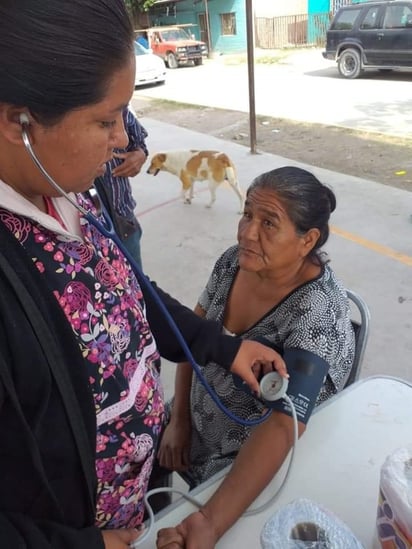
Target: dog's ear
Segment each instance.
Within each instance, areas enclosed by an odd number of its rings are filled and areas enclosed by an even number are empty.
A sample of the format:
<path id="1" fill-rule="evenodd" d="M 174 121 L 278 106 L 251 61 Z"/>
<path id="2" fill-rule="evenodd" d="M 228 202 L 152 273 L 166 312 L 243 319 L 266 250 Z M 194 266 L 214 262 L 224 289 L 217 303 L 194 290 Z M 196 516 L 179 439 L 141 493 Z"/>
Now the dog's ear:
<path id="1" fill-rule="evenodd" d="M 162 153 L 158 153 L 157 155 L 157 159 L 161 162 L 165 162 L 166 158 L 166 154 Z"/>

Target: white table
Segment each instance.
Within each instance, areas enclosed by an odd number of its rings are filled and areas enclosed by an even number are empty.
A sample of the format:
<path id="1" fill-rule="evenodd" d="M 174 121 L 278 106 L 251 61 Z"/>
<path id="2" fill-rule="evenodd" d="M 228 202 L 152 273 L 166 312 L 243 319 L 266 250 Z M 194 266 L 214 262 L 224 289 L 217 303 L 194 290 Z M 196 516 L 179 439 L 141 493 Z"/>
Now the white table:
<path id="1" fill-rule="evenodd" d="M 397 448 L 412 442 L 412 385 L 400 379 L 376 376 L 361 380 L 318 408 L 310 420 L 307 431 L 299 442 L 295 454 L 294 465 L 286 485 L 280 496 L 271 508 L 257 515 L 242 518 L 225 534 L 216 547 L 220 549 L 256 549 L 260 547 L 259 536 L 264 523 L 278 508 L 299 497 L 306 497 L 326 507 L 344 521 L 367 549 L 375 546 L 375 524 L 380 473 L 381 466 L 387 455 Z M 154 549 L 157 529 L 175 525 L 196 508 L 185 500 L 180 500 L 163 511 L 156 522 L 152 535 L 139 548 Z M 221 482 L 223 471 L 190 493 L 200 501 L 205 501 Z M 262 504 L 274 493 L 284 474 L 285 466 L 253 505 Z"/>

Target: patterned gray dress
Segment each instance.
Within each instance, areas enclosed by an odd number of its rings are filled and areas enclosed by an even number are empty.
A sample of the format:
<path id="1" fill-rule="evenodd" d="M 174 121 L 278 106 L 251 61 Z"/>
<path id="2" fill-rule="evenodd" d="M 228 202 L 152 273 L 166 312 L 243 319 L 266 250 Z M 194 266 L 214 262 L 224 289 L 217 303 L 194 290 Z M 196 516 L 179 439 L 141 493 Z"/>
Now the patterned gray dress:
<path id="1" fill-rule="evenodd" d="M 280 349 L 293 348 L 308 350 L 325 360 L 330 366 L 328 375 L 317 400 L 317 405 L 341 390 L 353 361 L 355 345 L 348 301 L 343 286 L 327 263 L 318 278 L 302 285 L 291 293 L 252 327 L 238 336 L 247 339 L 264 338 Z M 193 376 L 191 395 L 192 427 L 191 456 L 191 466 L 184 476 L 193 487 L 202 482 L 232 462 L 251 429 L 235 423 L 219 410 L 202 384 Z M 238 271 L 238 246 L 232 246 L 218 260 L 206 286 L 199 299 L 199 303 L 206 312 L 206 318 L 221 321 L 223 330 L 225 307 L 232 284 Z M 262 406 L 252 397 L 234 386 L 232 375 L 212 362 L 201 371 L 225 406 L 244 419 L 257 419 L 262 413 Z"/>

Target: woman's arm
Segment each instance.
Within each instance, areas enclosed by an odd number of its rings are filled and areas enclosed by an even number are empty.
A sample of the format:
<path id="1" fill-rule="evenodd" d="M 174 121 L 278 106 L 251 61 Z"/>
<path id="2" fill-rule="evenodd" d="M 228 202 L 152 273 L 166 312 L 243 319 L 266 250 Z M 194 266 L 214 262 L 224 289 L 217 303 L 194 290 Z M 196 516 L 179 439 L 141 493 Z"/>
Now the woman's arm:
<path id="1" fill-rule="evenodd" d="M 174 540 L 176 547 L 189 547 L 193 549 L 212 549 L 220 538 L 239 518 L 268 484 L 280 468 L 293 444 L 294 434 L 293 422 L 292 418 L 282 412 L 273 412 L 268 420 L 256 427 L 241 449 L 229 473 L 220 486 L 199 512 L 191 514 L 176 527 L 159 530 L 157 545 L 158 549 L 165 547 Z M 299 423 L 299 437 L 305 431 L 305 424 Z"/>
<path id="2" fill-rule="evenodd" d="M 228 370 L 240 347 L 241 341 L 240 339 L 222 335 L 219 323 L 200 318 L 189 308 L 183 305 L 163 290 L 154 282 L 150 282 L 153 288 L 182 334 L 195 359 L 201 365 L 211 361 L 215 361 Z M 164 314 L 152 294 L 145 286 L 141 285 L 146 305 L 146 314 L 150 327 L 155 338 L 161 355 L 170 361 L 178 363 L 187 361 L 181 345 L 172 330 Z"/>
<path id="3" fill-rule="evenodd" d="M 286 367 L 282 358 L 277 352 L 255 341 L 245 340 L 235 337 L 223 335 L 219 324 L 199 317 L 194 312 L 177 301 L 152 282 L 152 285 L 182 334 L 195 359 L 201 365 L 214 362 L 243 378 L 253 391 L 259 393 L 259 385 L 251 367 L 262 366 L 264 372 L 275 369 L 282 375 L 287 377 Z M 162 356 L 173 362 L 184 362 L 187 358 L 179 342 L 173 333 L 165 316 L 161 311 L 152 294 L 142 285 L 142 289 L 146 305 L 146 315 Z"/>
<path id="4" fill-rule="evenodd" d="M 193 370 L 189 362 L 184 362 L 177 365 L 175 380 L 175 389 L 174 398 L 172 403 L 169 421 L 163 433 L 157 457 L 161 466 L 171 470 L 180 471 L 186 470 L 189 464 L 190 443 L 191 435 L 191 415 L 190 398 Z M 205 316 L 205 312 L 198 303 L 193 311 L 201 318 Z"/>
<path id="5" fill-rule="evenodd" d="M 280 412 L 273 412 L 266 421 L 255 428 L 240 450 L 229 473 L 215 493 L 203 507 L 201 511 L 211 525 L 216 535 L 216 542 L 246 510 L 271 481 L 282 465 L 293 444 L 294 434 L 293 419 L 289 416 Z M 305 430 L 305 424 L 298 422 L 298 437 L 302 435 Z"/>
<path id="6" fill-rule="evenodd" d="M 157 456 L 160 465 L 170 470 L 177 471 L 185 471 L 189 465 L 191 434 L 191 430 L 192 426 L 191 422 L 190 399 L 192 376 L 192 368 L 190 364 L 186 362 L 177 365 L 175 380 L 175 392 L 169 421 L 163 432 Z"/>

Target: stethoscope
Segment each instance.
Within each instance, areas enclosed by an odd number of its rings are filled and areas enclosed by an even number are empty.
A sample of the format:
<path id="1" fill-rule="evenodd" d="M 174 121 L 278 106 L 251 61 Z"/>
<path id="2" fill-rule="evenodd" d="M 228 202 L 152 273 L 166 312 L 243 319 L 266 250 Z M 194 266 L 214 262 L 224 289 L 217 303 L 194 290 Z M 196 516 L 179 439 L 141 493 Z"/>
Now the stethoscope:
<path id="1" fill-rule="evenodd" d="M 294 428 L 294 439 L 290 458 L 284 479 L 274 495 L 270 497 L 268 501 L 256 508 L 245 512 L 244 516 L 257 514 L 269 508 L 279 496 L 284 487 L 291 472 L 295 450 L 298 438 L 298 430 L 296 410 L 292 401 L 286 393 L 288 382 L 276 372 L 271 372 L 265 375 L 260 383 L 261 392 L 267 396 L 264 400 L 257 398 L 239 376 L 233 375 L 235 385 L 256 398 L 267 407 L 268 411 L 259 418 L 254 420 L 246 420 L 235 415 L 221 402 L 217 395 L 207 382 L 172 317 L 133 257 L 125 247 L 116 233 L 111 218 L 105 209 L 95 188 L 88 189 L 89 194 L 98 215 L 103 217 L 104 223 L 100 222 L 98 218 L 79 204 L 55 182 L 42 165 L 31 145 L 27 129 L 29 122 L 27 114 L 23 113 L 19 116 L 22 129 L 22 138 L 26 149 L 34 163 L 46 179 L 59 194 L 64 197 L 101 233 L 115 243 L 128 260 L 135 275 L 140 283 L 151 295 L 164 316 L 182 348 L 187 359 L 201 382 L 218 408 L 232 420 L 241 425 L 251 427 L 264 422 L 272 412 L 271 405 L 280 398 L 284 398 L 291 408 Z M 154 523 L 154 514 L 149 502 L 149 497 L 157 493 L 166 492 L 176 492 L 199 508 L 203 505 L 185 492 L 172 488 L 156 488 L 145 494 L 144 502 L 149 518 L 149 529 L 130 546 L 134 549 L 138 548 L 151 534 Z"/>
<path id="2" fill-rule="evenodd" d="M 266 420 L 271 413 L 270 403 L 265 400 L 264 404 L 268 407 L 268 411 L 259 418 L 251 420 L 241 418 L 232 413 L 221 401 L 204 377 L 200 367 L 196 362 L 188 346 L 175 322 L 158 295 L 130 253 L 124 245 L 115 231 L 111 218 L 105 209 L 95 188 L 88 189 L 89 194 L 98 215 L 102 216 L 104 223 L 100 222 L 97 216 L 83 207 L 59 186 L 46 170 L 35 153 L 30 142 L 28 131 L 29 119 L 26 113 L 20 113 L 20 120 L 23 143 L 32 160 L 46 179 L 59 194 L 64 197 L 101 233 L 115 243 L 129 262 L 133 271 L 139 282 L 150 294 L 165 317 L 172 331 L 176 337 L 187 359 L 201 382 L 218 408 L 236 423 L 248 427 L 257 425 Z M 240 382 L 235 380 L 237 386 L 244 388 L 247 392 L 247 385 Z M 275 371 L 270 374 L 279 375 Z"/>

